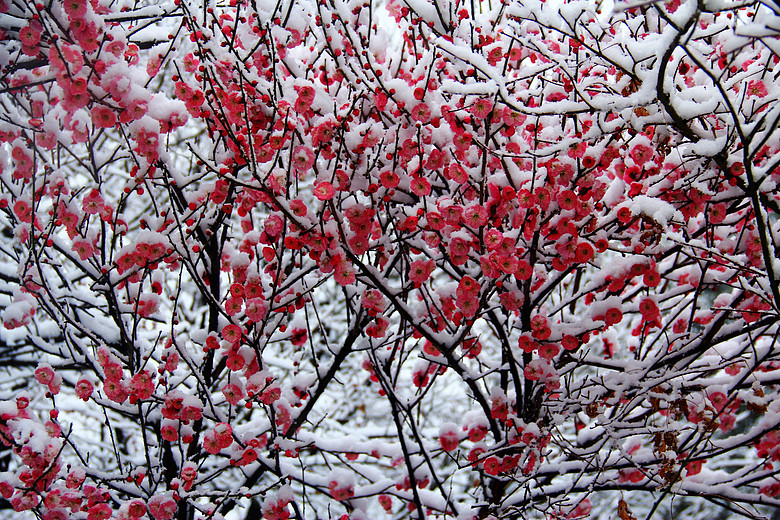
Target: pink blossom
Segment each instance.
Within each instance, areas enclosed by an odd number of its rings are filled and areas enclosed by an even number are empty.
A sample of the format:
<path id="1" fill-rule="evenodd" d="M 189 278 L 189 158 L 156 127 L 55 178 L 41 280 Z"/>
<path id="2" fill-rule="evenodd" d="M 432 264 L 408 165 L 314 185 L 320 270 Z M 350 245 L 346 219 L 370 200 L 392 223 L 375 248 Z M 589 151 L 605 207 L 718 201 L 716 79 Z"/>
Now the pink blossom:
<path id="1" fill-rule="evenodd" d="M 88 214 L 97 214 L 101 212 L 105 204 L 104 200 L 100 193 L 97 189 L 93 189 L 85 196 L 83 200 L 82 207 L 83 211 Z"/>
<path id="2" fill-rule="evenodd" d="M 517 127 L 523 124 L 526 119 L 525 115 L 515 111 L 506 106 L 502 112 L 502 119 L 505 124 L 512 127 Z"/>
<path id="3" fill-rule="evenodd" d="M 478 204 L 468 206 L 465 210 L 462 217 L 465 224 L 474 229 L 476 229 L 485 226 L 488 222 L 488 213 L 485 208 Z"/>
<path id="4" fill-rule="evenodd" d="M 339 501 L 344 501 L 349 499 L 354 496 L 354 485 L 346 485 L 334 480 L 329 483 L 329 489 L 330 493 L 334 500 Z"/>
<path id="5" fill-rule="evenodd" d="M 546 343 L 539 347 L 538 352 L 540 357 L 546 359 L 551 360 L 558 354 L 560 350 L 557 344 L 553 343 Z"/>
<path id="6" fill-rule="evenodd" d="M 155 520 L 169 520 L 173 518 L 177 509 L 177 505 L 173 498 L 167 494 L 162 495 L 155 495 L 147 502 L 148 511 Z"/>
<path id="7" fill-rule="evenodd" d="M 433 260 L 417 260 L 411 263 L 409 273 L 410 280 L 417 286 L 421 285 L 426 282 L 435 268 L 435 264 Z"/>
<path id="8" fill-rule="evenodd" d="M 72 250 L 78 255 L 81 260 L 87 260 L 95 255 L 95 250 L 91 241 L 86 239 L 76 239 L 73 242 Z"/>
<path id="9" fill-rule="evenodd" d="M 28 223 L 32 222 L 32 209 L 30 205 L 26 200 L 22 199 L 17 199 L 14 203 L 13 207 L 13 211 L 17 218 L 22 222 Z"/>
<path id="10" fill-rule="evenodd" d="M 87 520 L 106 520 L 110 518 L 113 512 L 111 508 L 107 504 L 103 503 L 104 504 L 97 504 L 89 508 Z"/>
<path id="11" fill-rule="evenodd" d="M 99 105 L 95 105 L 91 112 L 92 123 L 95 128 L 112 128 L 116 123 L 117 119 L 114 111 L 107 107 Z"/>
<path id="12" fill-rule="evenodd" d="M 324 201 L 329 200 L 333 198 L 335 194 L 335 190 L 331 183 L 324 181 L 319 183 L 318 183 L 314 190 L 314 194 L 319 200 Z"/>
<path id="13" fill-rule="evenodd" d="M 473 103 L 469 109 L 470 113 L 479 119 L 486 119 L 493 109 L 493 102 L 488 98 L 480 98 Z"/>
<path id="14" fill-rule="evenodd" d="M 209 432 L 203 436 L 203 447 L 205 451 L 211 454 L 218 454 L 221 450 L 220 444 L 213 432 Z"/>
<path id="15" fill-rule="evenodd" d="M 135 374 L 128 384 L 129 388 L 132 393 L 136 394 L 139 399 L 149 399 L 152 395 L 154 391 L 155 385 L 152 375 L 148 370 L 142 370 Z"/>
<path id="16" fill-rule="evenodd" d="M 411 109 L 411 117 L 416 121 L 423 123 L 429 122 L 431 115 L 431 110 L 427 103 L 420 103 Z"/>
<path id="17" fill-rule="evenodd" d="M 160 430 L 161 437 L 166 440 L 170 442 L 174 442 L 179 439 L 179 435 L 178 422 L 170 419 L 163 419 L 161 423 Z"/>
<path id="18" fill-rule="evenodd" d="M 139 499 L 132 499 L 127 505 L 127 509 L 128 515 L 132 518 L 140 518 L 146 514 L 147 509 L 146 505 L 143 500 Z"/>
<path id="19" fill-rule="evenodd" d="M 158 312 L 159 306 L 159 296 L 155 294 L 144 294 L 139 299 L 136 306 L 136 311 L 139 316 L 144 317 L 149 317 Z"/>
<path id="20" fill-rule="evenodd" d="M 64 9 L 70 20 L 78 19 L 82 18 L 86 13 L 86 7 L 87 3 L 86 0 L 66 0 L 63 4 Z"/>
<path id="21" fill-rule="evenodd" d="M 19 39 L 24 46 L 31 47 L 37 45 L 40 41 L 41 38 L 40 33 L 40 29 L 33 28 L 31 25 L 26 25 L 19 30 Z"/>
<path id="22" fill-rule="evenodd" d="M 265 302 L 262 298 L 253 298 L 246 301 L 245 315 L 254 322 L 257 323 L 261 322 L 265 317 L 267 313 L 267 306 Z"/>
<path id="23" fill-rule="evenodd" d="M 54 371 L 50 365 L 41 364 L 35 371 L 35 377 L 38 382 L 44 385 L 49 385 L 54 379 L 55 375 Z"/>
<path id="24" fill-rule="evenodd" d="M 431 184 L 426 178 L 422 177 L 415 177 L 412 181 L 410 187 L 413 193 L 421 197 L 429 195 L 431 191 Z"/>
<path id="25" fill-rule="evenodd" d="M 300 173 L 308 172 L 312 167 L 314 163 L 314 154 L 311 149 L 305 146 L 297 146 L 292 153 L 291 160 L 293 168 Z"/>
<path id="26" fill-rule="evenodd" d="M 459 439 L 456 425 L 452 423 L 445 423 L 441 425 L 440 430 L 439 441 L 444 451 L 451 452 L 455 450 L 459 443 Z"/>
<path id="27" fill-rule="evenodd" d="M 80 378 L 76 385 L 75 389 L 77 396 L 84 401 L 88 401 L 92 394 L 94 390 L 94 386 L 90 380 L 84 378 Z"/>
<path id="28" fill-rule="evenodd" d="M 640 144 L 633 147 L 630 152 L 630 156 L 634 161 L 637 166 L 641 166 L 653 158 L 653 150 L 649 145 Z"/>
<path id="29" fill-rule="evenodd" d="M 334 268 L 334 275 L 337 282 L 342 286 L 351 284 L 355 282 L 356 278 L 354 267 L 350 263 L 350 262 L 340 255 L 335 255 L 331 261 Z"/>
<path id="30" fill-rule="evenodd" d="M 760 80 L 752 80 L 748 83 L 747 90 L 748 98 L 753 96 L 757 97 L 762 98 L 768 95 L 768 91 L 764 82 Z"/>

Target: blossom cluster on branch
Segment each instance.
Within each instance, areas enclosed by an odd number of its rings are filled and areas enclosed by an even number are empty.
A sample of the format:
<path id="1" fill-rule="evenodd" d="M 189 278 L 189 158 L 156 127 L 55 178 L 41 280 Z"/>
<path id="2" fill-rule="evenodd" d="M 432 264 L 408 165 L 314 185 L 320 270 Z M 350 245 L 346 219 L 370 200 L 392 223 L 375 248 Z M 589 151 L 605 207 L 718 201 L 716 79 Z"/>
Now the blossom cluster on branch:
<path id="1" fill-rule="evenodd" d="M 722 509 L 748 518 L 780 505 L 780 344 L 780 217 L 780 5 L 773 1 L 673 0 L 662 2 L 378 0 L 0 1 L 0 367 L 0 505 L 41 519 L 394 518 L 520 519 L 647 518 L 664 513 L 694 516 Z"/>

